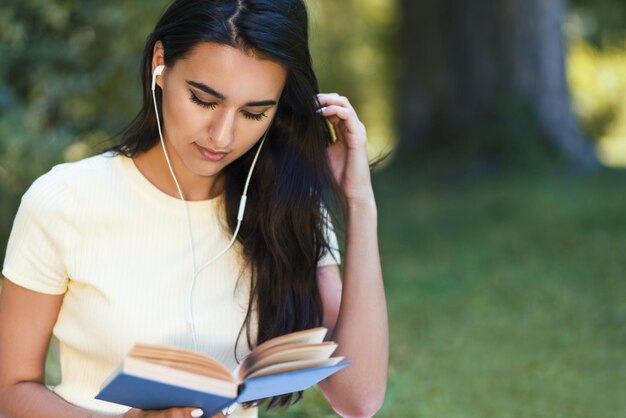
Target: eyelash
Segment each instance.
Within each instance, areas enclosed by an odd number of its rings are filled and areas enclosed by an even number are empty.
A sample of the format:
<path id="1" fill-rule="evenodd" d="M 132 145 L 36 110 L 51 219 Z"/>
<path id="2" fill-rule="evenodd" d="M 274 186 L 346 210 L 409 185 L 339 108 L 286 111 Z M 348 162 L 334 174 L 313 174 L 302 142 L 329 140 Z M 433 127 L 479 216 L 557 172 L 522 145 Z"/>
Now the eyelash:
<path id="1" fill-rule="evenodd" d="M 201 100 L 192 92 L 191 93 L 190 100 L 195 103 L 204 108 L 210 109 L 214 109 L 217 105 L 216 103 L 208 103 Z M 242 111 L 243 114 L 246 118 L 257 121 L 261 121 L 267 117 L 267 116 L 264 112 L 259 114 L 255 114 L 250 112 Z"/>

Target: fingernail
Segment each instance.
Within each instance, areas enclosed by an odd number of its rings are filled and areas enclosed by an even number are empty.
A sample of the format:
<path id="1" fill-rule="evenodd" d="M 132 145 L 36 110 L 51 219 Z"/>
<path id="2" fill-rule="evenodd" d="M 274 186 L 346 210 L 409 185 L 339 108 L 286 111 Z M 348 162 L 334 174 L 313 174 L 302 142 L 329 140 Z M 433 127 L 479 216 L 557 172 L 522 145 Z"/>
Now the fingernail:
<path id="1" fill-rule="evenodd" d="M 195 418 L 202 417 L 204 414 L 202 409 L 196 409 L 191 412 L 191 417 Z"/>
<path id="2" fill-rule="evenodd" d="M 322 107 L 318 109 L 315 111 L 318 113 L 323 113 L 326 109 L 326 107 Z"/>

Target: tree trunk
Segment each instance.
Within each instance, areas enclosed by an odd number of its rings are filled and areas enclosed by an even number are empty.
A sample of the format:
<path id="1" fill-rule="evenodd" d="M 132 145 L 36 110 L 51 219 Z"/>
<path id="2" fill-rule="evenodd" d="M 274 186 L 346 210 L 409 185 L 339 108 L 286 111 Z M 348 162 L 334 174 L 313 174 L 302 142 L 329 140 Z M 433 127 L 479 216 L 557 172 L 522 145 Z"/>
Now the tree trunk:
<path id="1" fill-rule="evenodd" d="M 563 0 L 400 0 L 402 21 L 401 41 L 404 64 L 401 77 L 399 126 L 404 150 L 414 153 L 424 149 L 469 140 L 465 133 L 469 127 L 493 114 L 502 97 L 515 97 L 531 106 L 538 125 L 546 139 L 571 162 L 580 167 L 588 167 L 597 164 L 592 145 L 580 134 L 571 109 L 564 64 L 564 41 L 561 29 L 561 21 L 563 14 Z M 499 140 L 506 142 L 508 138 L 503 137 Z"/>

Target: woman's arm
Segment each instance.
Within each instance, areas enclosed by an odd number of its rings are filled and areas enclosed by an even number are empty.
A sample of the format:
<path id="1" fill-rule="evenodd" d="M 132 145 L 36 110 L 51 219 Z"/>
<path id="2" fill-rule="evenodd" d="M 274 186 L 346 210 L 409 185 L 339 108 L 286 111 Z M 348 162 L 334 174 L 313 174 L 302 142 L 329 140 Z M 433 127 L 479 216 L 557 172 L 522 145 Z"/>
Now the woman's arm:
<path id="1" fill-rule="evenodd" d="M 24 418 L 33 417 L 60 418 L 105 417 L 72 405 L 63 400 L 45 386 L 44 381 L 45 359 L 53 327 L 55 323 L 62 303 L 63 295 L 49 295 L 32 291 L 17 285 L 5 278 L 2 284 L 2 291 L 0 295 L 0 418 Z M 165 411 L 141 411 L 134 409 L 128 412 L 124 417 L 192 417 L 191 412 L 196 408 L 178 408 Z"/>
<path id="2" fill-rule="evenodd" d="M 49 295 L 35 292 L 14 284 L 9 279 L 4 279 L 0 299 L 0 416 L 17 417 L 34 417 L 38 416 L 57 417 L 90 417 L 89 413 L 67 403 L 57 396 L 44 385 L 44 365 L 52 330 L 62 303 L 63 295 Z"/>
<path id="3" fill-rule="evenodd" d="M 345 216 L 346 220 L 346 241 L 343 285 L 337 267 L 323 267 L 318 270 L 318 281 L 324 307 L 324 324 L 332 330 L 332 339 L 339 344 L 336 355 L 342 355 L 353 362 L 350 366 L 319 384 L 320 389 L 336 411 L 344 417 L 370 417 L 382 406 L 386 388 L 388 360 L 388 326 L 386 302 L 378 246 L 377 223 L 377 210 L 371 183 L 366 148 L 367 141 L 364 126 L 358 119 L 348 100 L 335 94 L 319 96 L 320 104 L 324 107 L 321 113 L 333 123 L 339 141 L 329 148 L 329 157 L 334 174 L 344 193 L 347 204 Z"/>

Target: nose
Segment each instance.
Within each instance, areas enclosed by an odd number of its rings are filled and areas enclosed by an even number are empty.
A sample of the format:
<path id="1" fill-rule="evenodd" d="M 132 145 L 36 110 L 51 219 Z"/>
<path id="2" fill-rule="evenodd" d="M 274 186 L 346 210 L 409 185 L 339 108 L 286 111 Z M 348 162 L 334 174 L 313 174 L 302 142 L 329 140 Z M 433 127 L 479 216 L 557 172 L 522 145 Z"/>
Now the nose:
<path id="1" fill-rule="evenodd" d="M 227 109 L 217 109 L 213 112 L 213 116 L 209 122 L 208 131 L 213 147 L 219 150 L 225 150 L 229 149 L 232 143 L 234 136 L 235 121 L 236 111 Z"/>

